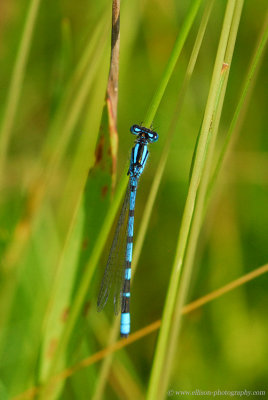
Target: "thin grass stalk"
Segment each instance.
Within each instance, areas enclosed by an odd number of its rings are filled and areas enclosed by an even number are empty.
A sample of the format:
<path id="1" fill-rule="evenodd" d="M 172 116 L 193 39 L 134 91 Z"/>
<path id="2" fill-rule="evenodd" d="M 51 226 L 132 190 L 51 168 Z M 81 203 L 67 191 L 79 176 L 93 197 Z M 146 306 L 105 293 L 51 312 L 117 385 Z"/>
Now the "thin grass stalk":
<path id="1" fill-rule="evenodd" d="M 228 67 L 231 63 L 239 25 L 244 1 L 238 0 L 236 4 L 225 57 L 226 66 L 222 69 L 222 79 L 219 85 L 219 97 L 216 106 L 212 124 L 211 142 L 208 149 L 207 157 L 205 163 L 203 176 L 201 180 L 197 198 L 196 205 L 187 246 L 180 288 L 179 292 L 177 297 L 173 322 L 171 329 L 169 346 L 165 362 L 165 368 L 164 375 L 162 380 L 163 384 L 162 391 L 166 390 L 172 366 L 172 361 L 178 345 L 178 337 L 182 322 L 182 308 L 185 303 L 192 273 L 194 257 L 195 255 L 199 236 L 204 216 L 204 204 L 208 186 L 214 154 L 215 146 L 225 93 L 230 68 Z"/>
<path id="2" fill-rule="evenodd" d="M 109 125 L 110 147 L 111 151 L 112 167 L 112 183 L 111 187 L 113 193 L 114 191 L 116 180 L 116 176 L 118 145 L 117 117 L 118 101 L 118 89 L 119 67 L 119 60 L 120 38 L 120 0 L 113 0 L 112 7 L 112 23 L 111 46 L 111 51 L 110 68 L 108 82 L 107 86 L 106 103 Z"/>
<path id="3" fill-rule="evenodd" d="M 201 0 L 195 0 L 192 4 L 190 9 L 185 19 L 182 27 L 175 43 L 172 53 L 170 57 L 159 86 L 152 100 L 146 115 L 144 121 L 145 126 L 150 126 L 152 123 L 165 91 L 168 83 L 176 65 L 177 61 L 185 42 L 196 16 L 198 11 L 201 4 Z"/>
<path id="4" fill-rule="evenodd" d="M 235 6 L 235 1 L 229 0 L 227 4 L 223 25 L 211 82 L 206 108 L 201 129 L 190 183 L 180 231 L 175 259 L 172 271 L 163 314 L 163 321 L 159 336 L 148 390 L 147 399 L 152 400 L 162 398 L 163 392 L 159 393 L 161 386 L 162 375 L 165 367 L 165 356 L 167 351 L 171 326 L 173 322 L 172 320 L 181 272 L 192 221 L 196 200 L 198 190 L 204 167 L 204 163 L 206 158 L 210 131 L 210 126 L 215 108 L 221 76 L 221 68 L 223 64 L 228 39 Z"/>
<path id="5" fill-rule="evenodd" d="M 194 235 L 195 216 L 197 212 L 198 215 L 203 211 L 198 207 L 199 195 L 203 179 L 202 177 L 197 195 L 195 207 L 188 239 L 183 263 L 179 289 L 178 291 L 177 298 L 174 308 L 174 314 L 172 317 L 172 325 L 169 334 L 169 341 L 165 358 L 165 368 L 162 374 L 161 381 L 161 396 L 158 398 L 163 398 L 167 389 L 173 361 L 174 355 L 177 349 L 179 332 L 179 328 L 181 327 L 182 313 L 182 308 L 187 294 L 192 271 L 187 262 L 188 251 L 194 255 L 193 238 L 197 238 Z M 211 137 L 211 142 L 215 142 L 216 135 L 214 135 L 215 130 L 214 126 L 218 124 L 218 121 L 211 125 L 210 133 Z M 209 143 L 210 147 L 205 161 L 204 170 L 204 174 L 206 169 L 206 164 L 209 156 L 210 150 L 213 146 L 212 143 Z M 228 67 L 223 68 L 223 78 L 227 75 L 226 71 Z M 223 82 L 220 82 L 219 93 L 221 92 Z M 214 114 L 215 119 L 218 117 Z"/>
<path id="6" fill-rule="evenodd" d="M 70 111 L 67 115 L 67 118 L 63 125 L 62 130 L 63 134 L 60 138 L 45 171 L 45 183 L 49 182 L 54 175 L 55 171 L 57 170 L 68 145 L 75 127 L 80 117 L 88 95 L 93 84 L 95 75 L 98 71 L 101 61 L 103 57 L 103 53 L 106 46 L 105 47 L 105 42 L 97 48 L 95 52 L 93 62 L 89 66 L 85 75 L 84 76 L 79 89 L 74 97 L 73 103 L 70 107 Z"/>
<path id="7" fill-rule="evenodd" d="M 62 129 L 62 125 L 66 119 L 66 115 L 68 112 L 68 108 L 72 109 L 74 104 L 75 94 L 77 90 L 84 78 L 88 73 L 90 66 L 98 48 L 104 46 L 105 39 L 107 35 L 108 26 L 107 22 L 108 18 L 108 12 L 106 11 L 91 35 L 74 71 L 71 78 L 66 87 L 64 97 L 60 103 L 48 132 L 47 138 L 43 146 L 41 157 L 50 159 L 51 147 L 55 140 L 54 135 L 58 141 L 58 133 L 59 129 Z M 59 146 L 57 142 L 55 146 Z"/>
<path id="8" fill-rule="evenodd" d="M 268 37 L 268 13 L 267 13 L 264 20 L 264 23 L 256 49 L 245 80 L 240 98 L 238 103 L 225 139 L 214 171 L 210 181 L 208 190 L 207 199 L 209 200 L 213 188 L 223 166 L 225 162 L 226 157 L 228 153 L 228 149 L 230 146 L 230 142 L 233 136 L 239 117 L 244 106 L 250 89 L 253 87 L 252 82 L 257 73 L 257 69 L 260 65 L 263 54 L 267 43 Z"/>
<path id="9" fill-rule="evenodd" d="M 113 359 L 114 355 L 115 354 L 111 353 L 104 358 L 97 380 L 94 394 L 92 398 L 92 400 L 99 400 L 103 399 L 104 395 L 105 386 L 107 382 L 108 376 L 110 372 L 111 366 Z M 120 320 L 117 318 L 114 322 L 112 326 L 112 328 L 109 334 L 108 345 L 109 346 L 115 343 L 118 336 L 118 331 L 120 324 Z"/>
<path id="10" fill-rule="evenodd" d="M 0 137 L 0 185 L 2 182 L 4 169 L 12 130 L 17 110 L 22 88 L 29 53 L 32 41 L 34 28 L 41 0 L 32 0 L 28 8 L 28 11 L 25 23 L 21 37 L 21 40 L 18 51 L 12 74 L 11 81 L 7 97 L 7 102 L 2 123 Z"/>
<path id="11" fill-rule="evenodd" d="M 120 0 L 114 0 L 112 7 L 112 24 L 111 47 L 111 55 L 109 76 L 107 88 L 107 96 L 106 100 L 109 118 L 110 134 L 110 138 L 116 142 L 111 147 L 111 149 L 115 149 L 112 153 L 112 157 L 114 161 L 117 155 L 118 143 L 117 120 L 118 94 L 119 61 L 120 35 Z M 98 377 L 98 381 L 96 383 L 96 390 L 93 399 L 96 400 L 102 398 L 102 393 L 105 386 L 106 377 L 110 368 L 110 364 L 112 360 L 112 354 L 105 360 L 105 365 Z M 113 326 L 109 340 L 109 345 L 115 342 L 118 332 L 119 321 L 118 318 Z M 116 170 L 116 164 L 113 160 L 113 177 L 115 178 Z M 112 187 L 114 187 L 115 179 L 112 180 Z M 109 101 L 111 106 L 109 108 Z"/>
<path id="12" fill-rule="evenodd" d="M 120 0 L 113 0 L 112 9 L 111 49 L 109 76 L 106 91 L 106 107 L 103 109 L 102 114 L 108 115 L 109 125 L 108 131 L 111 145 L 110 148 L 112 163 L 112 187 L 113 189 L 116 175 L 116 164 L 118 145 L 117 120 L 118 94 L 119 59 L 120 31 Z M 73 160 L 72 166 L 63 196 L 64 201 L 60 208 L 61 220 L 64 222 L 69 214 L 73 206 L 72 201 L 69 201 L 70 205 L 66 204 L 65 198 L 71 198 L 70 193 L 74 192 L 75 193 L 84 188 L 89 169 L 93 166 L 95 159 L 95 151 L 98 135 L 94 137 L 90 131 L 91 130 L 91 121 L 93 117 L 90 112 L 87 117 L 87 129 L 90 133 L 88 136 L 82 135 L 77 148 L 76 154 Z M 78 173 L 83 179 L 77 179 L 76 177 Z M 108 49 L 104 54 L 109 54 Z M 84 149 L 88 149 L 85 154 Z"/>
<path id="13" fill-rule="evenodd" d="M 111 55 L 109 76 L 107 88 L 107 97 L 111 102 L 111 110 L 113 118 L 116 124 L 117 118 L 118 96 L 118 88 L 119 66 L 119 59 L 120 37 L 120 0 L 113 0 L 112 9 L 112 23 L 111 46 Z"/>

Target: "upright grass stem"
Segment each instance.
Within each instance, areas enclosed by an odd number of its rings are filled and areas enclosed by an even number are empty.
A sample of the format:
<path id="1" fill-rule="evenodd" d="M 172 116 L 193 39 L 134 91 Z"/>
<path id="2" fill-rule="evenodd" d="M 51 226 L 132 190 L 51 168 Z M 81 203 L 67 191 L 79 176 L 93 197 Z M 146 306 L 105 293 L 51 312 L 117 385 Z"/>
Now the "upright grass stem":
<path id="1" fill-rule="evenodd" d="M 171 55 L 169 59 L 168 63 L 164 72 L 158 88 L 152 100 L 147 113 L 145 117 L 144 122 L 145 126 L 150 126 L 152 123 L 156 113 L 165 91 L 168 83 L 173 72 L 179 56 L 196 16 L 198 11 L 201 4 L 201 0 L 196 0 L 192 2 L 191 7 L 185 19 L 182 27 L 176 41 Z"/>
<path id="2" fill-rule="evenodd" d="M 173 356 L 176 350 L 178 343 L 178 336 L 182 321 L 182 308 L 185 303 L 191 278 L 194 258 L 196 252 L 197 244 L 204 216 L 204 205 L 206 196 L 213 158 L 218 129 L 226 88 L 229 72 L 229 67 L 231 63 L 243 5 L 243 1 L 237 0 L 235 7 L 228 42 L 224 59 L 225 61 L 222 71 L 222 75 L 219 83 L 218 94 L 216 99 L 214 112 L 210 129 L 211 142 L 209 144 L 203 172 L 197 196 L 195 208 L 190 231 L 186 249 L 180 287 L 177 297 L 174 312 L 173 322 L 170 333 L 169 344 L 165 360 L 165 368 L 162 383 L 162 392 L 164 393 L 167 388 L 169 378 L 172 365 Z"/>
<path id="3" fill-rule="evenodd" d="M 113 0 L 112 9 L 112 24 L 111 47 L 111 51 L 110 68 L 107 89 L 107 96 L 111 101 L 111 108 L 113 119 L 115 122 L 117 119 L 118 93 L 118 88 L 119 66 L 119 59 L 120 37 L 120 0 Z"/>
<path id="4" fill-rule="evenodd" d="M 164 395 L 164 389 L 161 383 L 162 376 L 165 368 L 165 358 L 169 343 L 171 325 L 172 325 L 180 277 L 193 217 L 196 202 L 197 194 L 202 176 L 209 143 L 210 126 L 215 108 L 221 77 L 221 71 L 223 63 L 235 7 L 235 0 L 229 0 L 227 4 L 223 25 L 216 58 L 205 112 L 202 125 L 194 163 L 187 197 L 182 220 L 175 259 L 171 275 L 169 288 L 167 294 L 163 316 L 163 320 L 158 340 L 148 391 L 147 398 L 149 400 L 161 399 Z"/>
<path id="5" fill-rule="evenodd" d="M 11 81 L 7 97 L 7 102 L 3 118 L 0 135 L 0 185 L 2 182 L 3 174 L 3 170 L 5 167 L 5 162 L 13 126 L 21 93 L 29 53 L 32 40 L 34 27 L 36 20 L 41 0 L 32 0 L 29 6 L 24 28 L 22 34 L 22 36 L 12 74 Z"/>
<path id="6" fill-rule="evenodd" d="M 265 49 L 267 43 L 268 37 L 268 12 L 265 17 L 264 24 L 261 32 L 259 41 L 257 45 L 256 50 L 251 63 L 249 67 L 249 70 L 244 83 L 241 95 L 234 114 L 229 128 L 226 136 L 224 142 L 223 146 L 214 171 L 210 181 L 207 196 L 209 200 L 212 191 L 225 160 L 228 151 L 227 151 L 237 123 L 239 117 L 242 109 L 245 103 L 254 75 L 256 75 L 257 68 L 260 64 L 261 58 Z"/>
<path id="7" fill-rule="evenodd" d="M 118 90 L 119 68 L 119 60 L 120 38 L 120 0 L 113 0 L 112 9 L 112 24 L 111 45 L 111 49 L 110 68 L 108 82 L 107 86 L 106 103 L 109 125 L 110 147 L 111 151 L 112 167 L 112 191 L 114 191 L 115 184 L 116 180 L 116 168 L 117 164 L 118 142 L 117 119 L 118 97 Z"/>

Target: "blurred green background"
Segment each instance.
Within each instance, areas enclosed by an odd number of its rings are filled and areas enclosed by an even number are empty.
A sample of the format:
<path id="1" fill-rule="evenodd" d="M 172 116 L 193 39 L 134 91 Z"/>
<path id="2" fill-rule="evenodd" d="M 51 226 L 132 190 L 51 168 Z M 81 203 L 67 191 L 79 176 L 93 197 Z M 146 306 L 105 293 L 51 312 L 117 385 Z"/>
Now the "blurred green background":
<path id="1" fill-rule="evenodd" d="M 110 147 L 104 121 L 99 132 L 109 68 L 111 5 L 109 1 L 83 1 L 77 2 L 40 1 L 22 79 L 22 84 L 14 114 L 10 119 L 10 137 L 4 158 L 2 154 L 0 227 L 1 275 L 0 313 L 1 321 L 0 346 L 0 400 L 14 396 L 33 386 L 46 382 L 54 353 L 78 289 L 81 285 L 101 227 L 112 199 Z M 217 183 L 199 241 L 188 301 L 192 301 L 267 263 L 268 217 L 268 141 L 266 124 L 267 106 L 267 65 L 264 58 L 241 118 L 232 150 Z M 267 273 L 184 317 L 169 388 L 175 390 L 267 390 L 268 358 L 267 335 L 268 279 Z M 217 0 L 214 5 L 194 72 L 181 111 L 165 171 L 147 232 L 132 289 L 131 306 L 133 332 L 161 318 L 188 186 L 189 172 L 195 144 L 205 108 L 226 2 Z M 133 124 L 142 122 L 153 94 L 156 89 L 191 1 L 136 0 L 129 2 L 122 0 L 118 119 L 119 146 L 117 164 L 117 182 L 125 171 L 133 141 L 128 128 Z M 59 363 L 55 371 L 72 365 L 106 346 L 109 328 L 113 321 L 112 306 L 103 314 L 96 313 L 96 297 L 109 249 L 111 237 L 107 242 L 89 288 L 84 310 L 73 327 L 71 339 L 59 358 Z M 219 150 L 232 118 L 267 12 L 267 1 L 245 1 L 219 128 Z M 143 398 L 148 382 L 157 336 L 154 332 L 115 354 L 108 377 L 108 384 L 102 398 L 113 399 Z M 137 197 L 135 227 L 137 232 L 167 131 L 174 114 L 174 109 L 203 11 L 202 5 L 185 45 L 154 121 L 154 128 L 159 134 L 159 141 L 150 148 L 150 158 L 140 183 Z M 0 3 L 0 57 L 1 63 L 0 86 L 0 117 L 3 130 L 14 67 L 31 2 L 8 0 Z M 44 398 L 91 399 L 96 391 L 101 363 L 97 362 L 75 373 Z"/>

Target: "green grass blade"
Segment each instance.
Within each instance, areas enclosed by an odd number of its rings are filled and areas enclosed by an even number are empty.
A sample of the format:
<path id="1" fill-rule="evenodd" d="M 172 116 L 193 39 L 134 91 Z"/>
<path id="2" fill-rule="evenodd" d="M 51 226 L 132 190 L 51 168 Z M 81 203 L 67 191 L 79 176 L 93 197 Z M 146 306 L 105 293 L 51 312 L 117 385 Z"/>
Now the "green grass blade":
<path id="1" fill-rule="evenodd" d="M 226 136 L 224 142 L 219 158 L 209 185 L 208 195 L 208 199 L 212 190 L 215 185 L 226 156 L 228 147 L 229 147 L 236 125 L 242 109 L 245 103 L 254 75 L 260 63 L 268 38 L 268 14 L 267 14 L 264 22 L 264 26 L 262 30 L 261 37 L 258 44 L 247 75 L 240 98 L 238 103 L 232 120 Z"/>
<path id="2" fill-rule="evenodd" d="M 20 97 L 30 48 L 33 36 L 33 32 L 41 0 L 32 0 L 29 6 L 24 28 L 22 34 L 22 36 L 12 74 L 11 81 L 8 93 L 6 106 L 3 118 L 0 135 L 0 183 L 3 175 L 3 170 L 5 167 L 5 160 L 7 155 L 8 147 Z"/>
<path id="3" fill-rule="evenodd" d="M 99 127 L 101 116 L 101 108 L 99 107 L 97 113 L 94 105 L 101 104 L 105 95 L 106 83 L 102 76 L 105 74 L 99 71 L 99 83 L 102 87 L 102 89 L 95 90 L 95 94 L 93 97 L 93 102 L 89 113 L 90 125 L 88 127 L 91 135 L 84 135 L 81 139 L 80 146 L 78 146 L 78 157 L 75 158 L 72 171 L 71 172 L 70 179 L 74 179 L 74 175 L 77 175 L 78 169 L 81 177 L 77 176 L 78 183 L 76 184 L 75 191 L 77 202 L 75 206 L 75 197 L 71 198 L 74 212 L 77 208 L 83 206 L 80 201 L 86 177 L 84 164 L 86 159 L 88 160 L 86 149 L 88 148 L 88 144 L 93 142 L 92 141 L 99 131 Z M 46 375 L 47 381 L 55 373 L 61 364 L 61 363 L 67 350 L 67 346 L 74 330 L 75 324 L 80 314 L 81 307 L 84 303 L 88 285 L 92 278 L 92 270 L 90 265 L 84 272 L 81 284 L 78 290 L 78 294 L 73 302 L 68 318 L 65 325 L 62 330 L 62 335 L 60 336 L 59 343 L 49 369 L 48 370 Z M 107 63 L 103 62 L 102 68 L 107 72 Z M 68 237 L 75 226 L 71 224 L 69 227 L 69 233 Z M 62 279 L 64 279 L 64 269 L 61 268 Z M 81 303 L 81 291 L 84 296 Z M 44 388 L 44 396 L 46 396 L 46 388 Z M 68 246 L 62 250 L 68 250 Z M 75 214 L 71 214 L 75 219 Z M 67 187 L 69 186 L 69 182 L 67 182 Z M 62 280 L 58 280 L 59 284 Z M 82 289 L 86 287 L 85 291 Z"/>
<path id="4" fill-rule="evenodd" d="M 46 380 L 50 368 L 51 360 L 51 353 L 54 353 L 51 349 L 51 344 L 58 341 L 64 327 L 64 314 L 67 318 L 69 308 L 71 303 L 73 288 L 77 271 L 78 259 L 80 252 L 81 241 L 83 221 L 83 217 L 82 210 L 79 203 L 73 217 L 72 224 L 69 229 L 69 235 L 63 248 L 61 254 L 56 270 L 56 275 L 53 284 L 45 318 L 44 319 L 44 327 L 42 337 L 42 339 L 39 366 L 39 377 L 38 381 L 42 383 Z M 62 356 L 61 364 L 62 370 L 65 366 L 65 357 Z"/>
<path id="5" fill-rule="evenodd" d="M 196 251 L 198 240 L 204 217 L 204 204 L 208 187 L 209 177 L 210 177 L 218 129 L 226 88 L 230 68 L 226 66 L 231 64 L 235 44 L 243 6 L 243 1 L 237 1 L 235 8 L 227 47 L 224 59 L 226 64 L 222 71 L 222 75 L 219 82 L 218 94 L 216 98 L 213 119 L 210 130 L 211 140 L 209 145 L 202 178 L 200 182 L 197 198 L 186 250 L 180 289 L 176 301 L 173 323 L 171 328 L 169 345 L 167 354 L 165 360 L 165 368 L 163 380 L 163 391 L 167 387 L 167 383 L 169 378 L 174 353 L 178 344 L 178 340 L 179 330 L 181 326 L 182 318 L 182 308 L 185 304 L 192 273 L 193 262 Z"/>
<path id="6" fill-rule="evenodd" d="M 176 64 L 188 35 L 196 16 L 202 1 L 200 0 L 195 0 L 192 4 L 184 21 L 183 25 L 177 38 L 171 55 L 170 57 L 159 86 L 152 100 L 146 115 L 144 121 L 145 126 L 150 126 L 152 123 L 165 91 L 168 83 L 174 70 Z"/>
<path id="7" fill-rule="evenodd" d="M 209 138 L 210 128 L 221 79 L 221 71 L 229 35 L 235 4 L 235 2 L 229 0 L 227 4 L 225 16 L 213 73 L 204 117 L 202 126 L 190 183 L 187 197 L 183 215 L 176 253 L 165 304 L 161 328 L 158 340 L 149 386 L 147 398 L 151 400 L 164 397 L 164 391 L 161 382 L 161 378 L 165 365 L 165 357 L 168 347 L 170 331 L 175 304 L 182 267 L 194 212 L 197 194 L 204 167 Z M 162 391 L 159 393 L 160 387 Z"/>

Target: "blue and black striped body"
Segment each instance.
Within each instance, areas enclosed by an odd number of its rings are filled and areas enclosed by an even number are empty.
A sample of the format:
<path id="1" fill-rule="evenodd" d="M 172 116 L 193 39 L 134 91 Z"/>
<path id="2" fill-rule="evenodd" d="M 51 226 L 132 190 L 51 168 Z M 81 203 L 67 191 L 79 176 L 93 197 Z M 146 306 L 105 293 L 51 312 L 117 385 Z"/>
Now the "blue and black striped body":
<path id="1" fill-rule="evenodd" d="M 139 135 L 135 145 L 132 149 L 130 166 L 128 173 L 130 176 L 130 187 L 129 210 L 127 229 L 127 242 L 126 255 L 125 270 L 121 315 L 120 333 L 122 337 L 127 337 L 130 332 L 130 314 L 129 310 L 130 294 L 131 264 L 132 260 L 134 225 L 134 216 L 135 204 L 138 181 L 145 167 L 149 154 L 147 146 L 150 143 L 158 139 L 158 134 L 146 128 L 135 125 L 131 127 L 131 133 Z"/>
<path id="2" fill-rule="evenodd" d="M 127 337 L 130 332 L 130 312 L 129 308 L 130 300 L 130 289 L 131 267 L 133 248 L 134 220 L 134 212 L 138 181 L 145 167 L 148 157 L 148 144 L 158 140 L 158 134 L 150 129 L 136 125 L 133 125 L 130 129 L 131 133 L 137 135 L 137 139 L 133 148 L 132 149 L 130 165 L 128 173 L 130 177 L 127 195 L 123 206 L 115 236 L 110 253 L 98 299 L 98 309 L 101 310 L 106 303 L 111 285 L 112 285 L 110 275 L 114 274 L 115 276 L 120 278 L 120 274 L 116 272 L 120 266 L 119 264 L 115 269 L 111 268 L 112 261 L 115 259 L 114 254 L 116 248 L 120 246 L 119 233 L 118 233 L 124 219 L 123 215 L 127 210 L 125 205 L 127 200 L 129 202 L 126 232 L 126 242 L 125 259 L 122 283 L 119 280 L 119 285 L 121 305 L 121 318 L 120 333 L 122 337 Z M 118 294 L 116 291 L 114 295 L 115 313 L 118 300 Z"/>

